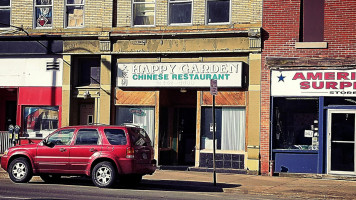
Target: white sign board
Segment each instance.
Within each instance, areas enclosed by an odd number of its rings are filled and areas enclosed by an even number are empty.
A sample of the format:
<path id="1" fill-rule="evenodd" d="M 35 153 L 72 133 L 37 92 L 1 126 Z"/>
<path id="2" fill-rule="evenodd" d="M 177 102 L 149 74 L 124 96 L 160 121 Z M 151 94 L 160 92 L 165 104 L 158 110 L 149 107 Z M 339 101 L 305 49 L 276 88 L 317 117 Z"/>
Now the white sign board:
<path id="1" fill-rule="evenodd" d="M 274 96 L 356 96 L 356 70 L 305 70 L 285 71 L 281 71 L 273 70 L 271 74 L 271 95 Z"/>
<path id="2" fill-rule="evenodd" d="M 219 81 L 219 87 L 242 87 L 242 62 L 212 62 L 208 63 L 142 63 L 118 64 L 117 86 L 120 87 L 202 87 L 206 88 L 210 86 L 210 80 L 214 79 Z"/>
<path id="3" fill-rule="evenodd" d="M 49 58 L 4 58 L 0 59 L 0 65 L 1 69 L 0 78 L 0 86 L 13 86 L 17 87 L 24 86 L 62 86 L 63 62 L 62 58 L 57 57 Z M 52 63 L 57 61 L 59 64 L 59 70 L 46 70 L 47 63 Z"/>

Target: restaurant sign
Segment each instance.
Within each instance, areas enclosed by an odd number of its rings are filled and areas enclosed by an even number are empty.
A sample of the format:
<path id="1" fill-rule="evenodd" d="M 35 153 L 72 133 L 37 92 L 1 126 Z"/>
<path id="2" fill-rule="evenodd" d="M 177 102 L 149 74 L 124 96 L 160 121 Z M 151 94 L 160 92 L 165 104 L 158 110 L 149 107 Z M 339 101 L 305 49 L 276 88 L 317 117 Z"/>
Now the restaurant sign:
<path id="1" fill-rule="evenodd" d="M 209 87 L 211 78 L 219 81 L 219 87 L 242 87 L 242 62 L 210 62 L 208 63 L 142 63 L 118 64 L 117 86 L 120 87 Z"/>
<path id="2" fill-rule="evenodd" d="M 281 71 L 273 70 L 271 74 L 271 95 L 274 96 L 356 96 L 356 70 L 310 70 L 288 71 Z"/>

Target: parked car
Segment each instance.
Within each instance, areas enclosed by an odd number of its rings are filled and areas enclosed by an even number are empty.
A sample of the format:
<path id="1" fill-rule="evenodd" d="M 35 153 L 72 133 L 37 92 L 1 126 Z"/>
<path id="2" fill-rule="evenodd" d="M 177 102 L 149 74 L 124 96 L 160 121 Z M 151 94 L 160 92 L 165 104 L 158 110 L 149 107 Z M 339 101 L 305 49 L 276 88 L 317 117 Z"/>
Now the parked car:
<path id="1" fill-rule="evenodd" d="M 154 158 L 154 151 L 149 137 L 145 130 L 138 127 L 126 125 L 122 126 L 96 125 L 86 125 L 84 126 L 75 126 L 60 128 L 51 134 L 38 144 L 34 144 L 12 147 L 7 150 L 1 160 L 1 167 L 8 172 L 11 180 L 17 183 L 24 183 L 29 181 L 33 175 L 38 175 L 46 182 L 55 182 L 63 176 L 85 175 L 90 177 L 96 186 L 104 188 L 110 187 L 118 180 L 125 184 L 135 184 L 141 181 L 143 175 L 152 174 L 156 171 L 156 161 Z"/>

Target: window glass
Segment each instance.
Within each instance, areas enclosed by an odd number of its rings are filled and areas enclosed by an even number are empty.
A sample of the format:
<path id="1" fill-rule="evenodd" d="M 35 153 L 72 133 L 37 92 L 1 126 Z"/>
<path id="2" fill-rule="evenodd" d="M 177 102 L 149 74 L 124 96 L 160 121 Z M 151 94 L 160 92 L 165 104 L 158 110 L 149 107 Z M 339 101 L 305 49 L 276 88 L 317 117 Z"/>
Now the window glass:
<path id="1" fill-rule="evenodd" d="M 96 85 L 100 84 L 100 58 L 80 58 L 79 61 L 79 71 L 78 73 L 79 77 L 79 81 L 78 86 L 83 86 Z"/>
<path id="2" fill-rule="evenodd" d="M 66 3 L 66 26 L 69 27 L 83 27 L 84 25 L 84 0 L 67 0 Z"/>
<path id="3" fill-rule="evenodd" d="M 207 3 L 207 23 L 228 23 L 230 20 L 230 0 L 208 0 Z"/>
<path id="4" fill-rule="evenodd" d="M 10 18 L 11 14 L 10 9 L 10 0 L 0 0 L 0 28 L 6 28 L 10 27 Z"/>
<path id="5" fill-rule="evenodd" d="M 42 27 L 52 27 L 52 0 L 35 0 L 35 25 L 37 28 Z"/>
<path id="6" fill-rule="evenodd" d="M 155 1 L 153 0 L 134 0 L 133 3 L 133 24 L 134 26 L 141 25 L 154 25 L 155 23 L 154 19 L 155 17 Z"/>
<path id="7" fill-rule="evenodd" d="M 318 103 L 318 98 L 273 98 L 273 129 L 272 131 L 273 147 L 275 149 L 317 150 L 318 148 Z"/>
<path id="8" fill-rule="evenodd" d="M 221 150 L 245 150 L 245 127 L 246 121 L 245 112 L 245 108 L 241 108 L 217 107 L 215 110 L 216 134 L 216 139 L 215 143 L 216 149 Z M 213 149 L 213 133 L 210 128 L 213 120 L 212 115 L 212 107 L 203 107 L 202 110 L 202 125 L 201 129 L 202 133 L 201 138 L 201 149 Z"/>
<path id="9" fill-rule="evenodd" d="M 300 33 L 300 41 L 305 42 L 322 42 L 324 38 L 324 0 L 302 0 L 301 3 L 302 9 L 301 7 Z"/>
<path id="10" fill-rule="evenodd" d="M 80 129 L 77 134 L 76 139 L 75 145 L 96 145 L 98 144 L 99 136 L 98 131 L 95 129 Z"/>
<path id="11" fill-rule="evenodd" d="M 154 124 L 155 117 L 154 112 L 154 107 L 117 107 L 116 112 L 116 123 L 117 125 L 128 124 L 132 124 L 141 128 L 145 130 L 150 138 L 151 138 L 151 141 L 154 141 L 154 131 L 155 133 Z"/>
<path id="12" fill-rule="evenodd" d="M 62 130 L 55 133 L 50 136 L 47 141 L 50 142 L 51 142 L 56 145 L 70 145 L 73 136 L 74 130 L 75 129 L 64 129 L 66 130 Z"/>
<path id="13" fill-rule="evenodd" d="M 169 7 L 169 24 L 174 24 L 191 23 L 192 9 L 192 2 L 190 1 L 182 1 L 170 0 Z"/>
<path id="14" fill-rule="evenodd" d="M 107 140 L 108 138 L 109 143 L 113 145 L 126 145 L 127 143 L 126 135 L 124 130 L 120 129 L 106 129 L 104 130 Z"/>
<path id="15" fill-rule="evenodd" d="M 48 135 L 58 128 L 58 123 L 59 109 L 58 105 L 53 107 L 24 107 L 23 129 L 25 133 L 29 135 L 29 137 L 39 137 L 38 135 L 40 134 L 40 137 L 46 137 Z"/>
<path id="16" fill-rule="evenodd" d="M 144 129 L 136 128 L 129 128 L 129 130 L 131 134 L 131 141 L 133 145 L 140 146 L 152 146 L 151 140 L 150 140 L 149 136 Z"/>

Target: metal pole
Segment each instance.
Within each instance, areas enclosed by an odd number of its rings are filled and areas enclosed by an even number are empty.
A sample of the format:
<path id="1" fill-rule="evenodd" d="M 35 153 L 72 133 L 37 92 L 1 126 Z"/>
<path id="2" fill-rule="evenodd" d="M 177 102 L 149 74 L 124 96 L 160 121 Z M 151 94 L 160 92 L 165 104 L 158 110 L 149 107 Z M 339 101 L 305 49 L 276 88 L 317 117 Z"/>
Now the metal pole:
<path id="1" fill-rule="evenodd" d="M 216 186 L 216 174 L 215 157 L 215 148 L 216 150 L 215 141 L 216 136 L 215 129 L 216 131 L 215 118 L 215 95 L 213 95 L 213 105 L 212 109 L 213 119 L 213 172 L 214 186 Z"/>

